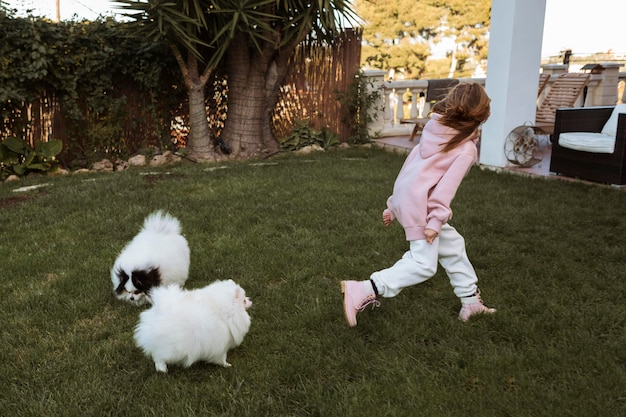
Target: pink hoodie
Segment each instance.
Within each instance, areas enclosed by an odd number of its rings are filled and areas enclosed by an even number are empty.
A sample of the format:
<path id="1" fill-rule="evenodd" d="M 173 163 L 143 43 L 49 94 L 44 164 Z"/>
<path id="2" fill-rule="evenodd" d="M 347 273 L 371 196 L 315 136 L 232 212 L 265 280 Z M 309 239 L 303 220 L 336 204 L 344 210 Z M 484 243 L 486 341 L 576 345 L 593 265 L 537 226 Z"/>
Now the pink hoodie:
<path id="1" fill-rule="evenodd" d="M 461 182 L 477 159 L 477 134 L 448 152 L 442 152 L 443 145 L 449 141 L 457 131 L 439 123 L 440 114 L 433 114 L 423 129 L 420 144 L 411 151 L 399 173 L 394 185 L 393 194 L 386 202 L 393 221 L 397 219 L 404 228 L 408 241 L 425 239 L 424 228 L 440 232 L 441 226 L 452 218 L 451 203 Z"/>

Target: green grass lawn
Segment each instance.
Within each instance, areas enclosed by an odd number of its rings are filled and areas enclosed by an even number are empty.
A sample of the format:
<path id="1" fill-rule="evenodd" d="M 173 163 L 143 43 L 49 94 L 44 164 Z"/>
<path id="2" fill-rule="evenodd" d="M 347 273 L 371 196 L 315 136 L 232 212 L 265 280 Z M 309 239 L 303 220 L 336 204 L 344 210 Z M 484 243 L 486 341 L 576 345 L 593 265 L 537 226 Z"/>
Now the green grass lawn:
<path id="1" fill-rule="evenodd" d="M 187 163 L 161 168 L 134 168 L 124 172 L 30 178 L 0 185 L 0 416 L 14 416 L 616 416 L 626 415 L 626 191 L 608 187 L 525 177 L 473 168 L 454 200 L 452 224 L 464 235 L 486 304 L 499 309 L 495 315 L 478 317 L 465 324 L 456 319 L 460 306 L 443 271 L 424 284 L 406 289 L 394 299 L 383 299 L 380 308 L 360 314 L 358 326 L 350 330 L 344 322 L 339 280 L 366 279 L 374 271 L 391 266 L 408 248 L 399 224 L 385 229 L 380 216 L 404 157 L 375 149 L 356 148 L 303 156 L 291 155 L 260 161 L 196 165 Z M 121 249 L 138 232 L 145 216 L 157 209 L 166 209 L 180 220 L 192 251 L 188 288 L 202 287 L 217 279 L 235 279 L 253 300 L 251 329 L 241 346 L 229 354 L 230 369 L 201 363 L 187 369 L 170 365 L 168 374 L 157 374 L 153 362 L 134 345 L 133 330 L 141 310 L 115 299 L 108 272 Z M 49 185 L 19 194 L 14 189 L 39 183 Z"/>

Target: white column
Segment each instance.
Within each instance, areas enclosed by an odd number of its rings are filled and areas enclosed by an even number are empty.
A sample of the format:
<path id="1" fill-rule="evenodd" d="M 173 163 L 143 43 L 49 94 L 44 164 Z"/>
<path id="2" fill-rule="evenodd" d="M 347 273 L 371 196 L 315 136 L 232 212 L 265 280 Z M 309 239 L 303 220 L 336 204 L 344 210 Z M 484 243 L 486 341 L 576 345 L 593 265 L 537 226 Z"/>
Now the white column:
<path id="1" fill-rule="evenodd" d="M 506 159 L 503 148 L 506 138 L 513 128 L 528 123 L 534 124 L 541 58 L 541 52 L 546 0 L 493 0 L 492 5 L 486 89 L 491 99 L 491 116 L 483 127 L 479 163 L 499 167 L 506 167 Z"/>
<path id="2" fill-rule="evenodd" d="M 371 136 L 378 136 L 384 129 L 385 117 L 382 109 L 384 109 L 387 104 L 383 86 L 384 82 L 384 75 L 386 75 L 386 71 L 378 70 L 366 70 L 362 72 L 366 78 L 366 86 L 367 90 L 366 94 L 369 94 L 373 92 L 378 92 L 379 94 L 377 98 L 372 105 L 372 106 L 368 111 L 372 121 L 368 126 L 368 134 Z"/>

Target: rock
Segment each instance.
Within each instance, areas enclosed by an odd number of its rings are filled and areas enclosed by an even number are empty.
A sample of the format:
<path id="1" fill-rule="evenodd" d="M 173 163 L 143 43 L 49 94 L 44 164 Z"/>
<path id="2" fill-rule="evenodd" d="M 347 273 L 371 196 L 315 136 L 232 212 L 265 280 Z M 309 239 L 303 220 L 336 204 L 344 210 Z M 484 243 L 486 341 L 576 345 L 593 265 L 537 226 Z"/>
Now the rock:
<path id="1" fill-rule="evenodd" d="M 51 176 L 52 175 L 67 175 L 69 174 L 69 170 L 62 168 L 57 168 L 49 172 Z"/>
<path id="2" fill-rule="evenodd" d="M 100 161 L 93 164 L 92 169 L 92 170 L 97 171 L 111 171 L 111 173 L 114 169 L 114 166 L 112 162 L 108 159 L 104 159 Z"/>
<path id="3" fill-rule="evenodd" d="M 163 155 L 166 159 L 167 163 L 171 163 L 180 161 L 182 158 L 178 155 L 175 154 L 168 150 L 169 151 L 164 152 Z"/>
<path id="4" fill-rule="evenodd" d="M 8 182 L 14 181 L 18 181 L 20 180 L 19 176 L 15 175 L 9 175 L 11 176 L 7 177 L 5 181 Z"/>
<path id="5" fill-rule="evenodd" d="M 131 166 L 143 166 L 147 165 L 147 159 L 145 155 L 139 154 L 129 158 L 128 163 Z"/>
<path id="6" fill-rule="evenodd" d="M 313 152 L 323 152 L 324 150 L 323 148 L 316 144 L 312 144 L 314 145 L 309 145 L 302 148 L 294 152 L 297 154 L 309 154 Z"/>
<path id="7" fill-rule="evenodd" d="M 156 167 L 164 165 L 168 162 L 166 157 L 165 156 L 161 154 L 162 155 L 155 155 L 151 160 L 149 165 L 152 167 Z"/>
<path id="8" fill-rule="evenodd" d="M 49 186 L 53 185 L 49 183 L 43 183 L 45 184 L 40 184 L 29 186 L 21 187 L 13 190 L 13 192 L 26 192 L 34 190 L 40 188 L 48 186 Z"/>
<path id="9" fill-rule="evenodd" d="M 91 171 L 89 169 L 85 168 L 80 168 L 82 169 L 78 169 L 72 172 L 75 174 L 79 174 L 88 173 Z"/>
<path id="10" fill-rule="evenodd" d="M 114 169 L 116 171 L 122 171 L 128 169 L 129 165 L 129 163 L 123 160 L 118 158 L 115 162 Z"/>

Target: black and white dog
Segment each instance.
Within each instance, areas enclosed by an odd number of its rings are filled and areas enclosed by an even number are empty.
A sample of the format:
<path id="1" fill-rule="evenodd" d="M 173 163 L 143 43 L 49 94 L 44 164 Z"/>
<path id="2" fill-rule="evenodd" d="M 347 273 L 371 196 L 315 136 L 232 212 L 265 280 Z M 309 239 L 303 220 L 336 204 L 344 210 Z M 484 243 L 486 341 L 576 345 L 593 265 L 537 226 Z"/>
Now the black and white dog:
<path id="1" fill-rule="evenodd" d="M 190 252 L 187 241 L 181 233 L 180 221 L 163 211 L 158 211 L 146 217 L 142 229 L 122 251 L 115 262 L 111 272 L 111 278 L 113 285 L 113 290 L 118 299 L 126 300 L 136 305 L 141 305 L 150 301 L 148 294 L 151 288 L 163 285 L 176 284 L 182 287 L 187 279 L 190 265 Z"/>

